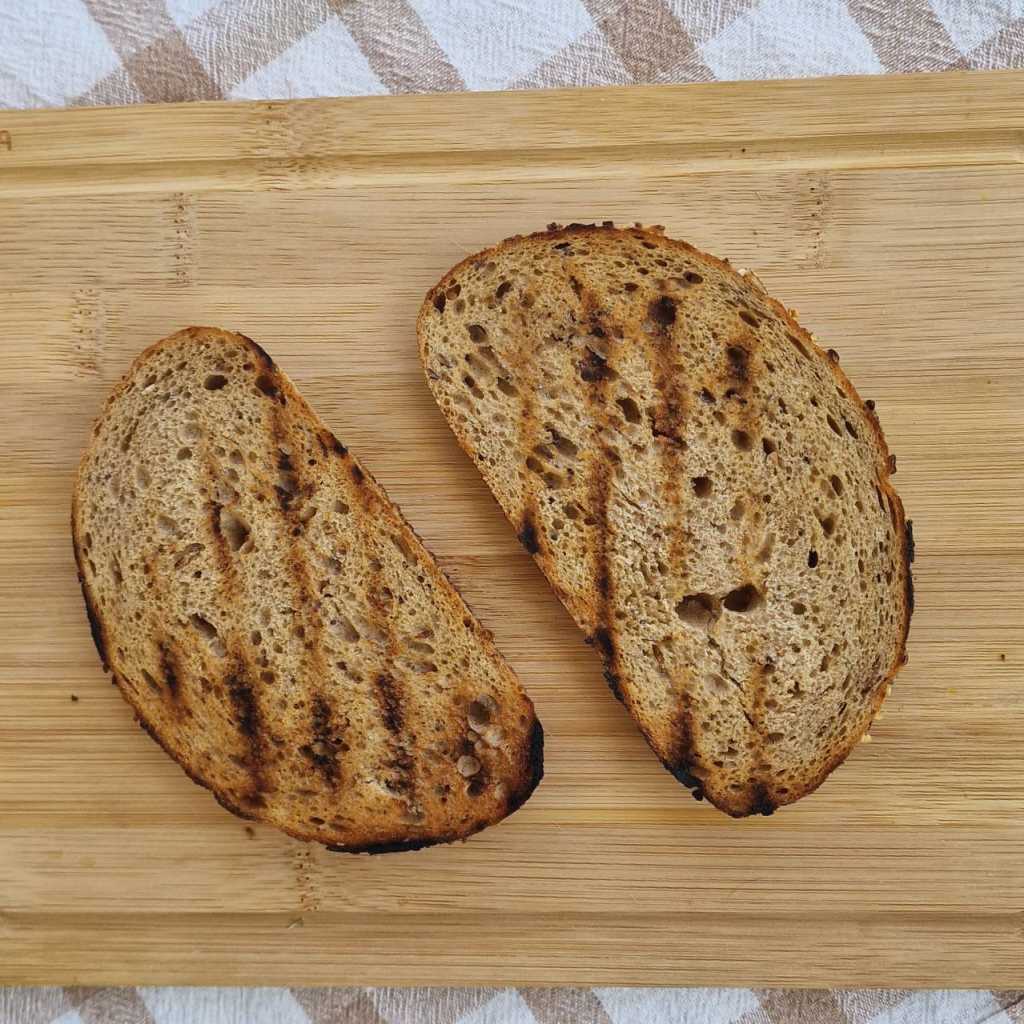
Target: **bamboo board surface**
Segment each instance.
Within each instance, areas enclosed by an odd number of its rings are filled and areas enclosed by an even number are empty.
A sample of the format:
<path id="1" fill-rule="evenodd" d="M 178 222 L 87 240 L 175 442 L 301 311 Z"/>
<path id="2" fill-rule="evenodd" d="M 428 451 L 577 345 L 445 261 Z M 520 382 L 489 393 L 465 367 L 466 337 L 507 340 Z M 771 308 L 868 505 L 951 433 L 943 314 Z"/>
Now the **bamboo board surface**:
<path id="1" fill-rule="evenodd" d="M 1022 985 L 1024 972 L 1024 74 L 1004 73 L 607 90 L 0 114 L 0 426 L 0 983 Z M 841 358 L 861 394 L 874 399 L 900 468 L 896 481 L 917 529 L 917 605 L 909 661 L 873 735 L 816 795 L 767 819 L 732 821 L 694 800 L 661 769 L 603 682 L 598 663 L 517 541 L 431 401 L 416 356 L 413 320 L 423 293 L 454 261 L 500 238 L 562 220 L 664 223 L 668 232 L 753 269 Z M 91 421 L 109 389 L 144 345 L 193 322 L 236 328 L 259 340 L 398 502 L 520 673 L 547 729 L 547 778 L 525 809 L 464 845 L 375 858 L 334 855 L 228 816 L 133 724 L 128 708 L 100 671 L 76 584 L 68 528 L 71 478 Z"/>

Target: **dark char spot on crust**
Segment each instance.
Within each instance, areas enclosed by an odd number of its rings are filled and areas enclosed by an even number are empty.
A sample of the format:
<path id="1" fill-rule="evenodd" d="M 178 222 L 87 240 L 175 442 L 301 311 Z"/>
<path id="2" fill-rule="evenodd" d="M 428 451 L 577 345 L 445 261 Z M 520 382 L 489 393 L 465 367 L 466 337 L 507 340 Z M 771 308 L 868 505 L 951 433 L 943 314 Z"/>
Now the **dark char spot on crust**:
<path id="1" fill-rule="evenodd" d="M 518 535 L 518 539 L 525 549 L 532 555 L 536 555 L 540 549 L 536 527 L 527 513 L 523 518 L 522 524 Z"/>

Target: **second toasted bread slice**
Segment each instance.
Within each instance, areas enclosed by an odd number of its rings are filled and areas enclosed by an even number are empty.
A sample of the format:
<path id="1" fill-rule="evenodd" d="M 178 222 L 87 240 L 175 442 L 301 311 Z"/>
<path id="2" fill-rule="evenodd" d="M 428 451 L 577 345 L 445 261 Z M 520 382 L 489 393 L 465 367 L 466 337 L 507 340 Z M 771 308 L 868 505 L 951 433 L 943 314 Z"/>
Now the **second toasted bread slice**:
<path id="1" fill-rule="evenodd" d="M 607 679 L 663 762 L 678 779 L 732 815 L 768 812 L 811 791 L 843 760 L 868 727 L 903 659 L 912 603 L 909 531 L 890 477 L 894 468 L 872 407 L 861 401 L 831 352 L 825 353 L 754 277 L 657 231 L 576 225 L 503 242 L 453 268 L 428 295 L 419 318 L 419 343 L 430 387 L 456 434 L 570 613 L 604 657 Z"/>

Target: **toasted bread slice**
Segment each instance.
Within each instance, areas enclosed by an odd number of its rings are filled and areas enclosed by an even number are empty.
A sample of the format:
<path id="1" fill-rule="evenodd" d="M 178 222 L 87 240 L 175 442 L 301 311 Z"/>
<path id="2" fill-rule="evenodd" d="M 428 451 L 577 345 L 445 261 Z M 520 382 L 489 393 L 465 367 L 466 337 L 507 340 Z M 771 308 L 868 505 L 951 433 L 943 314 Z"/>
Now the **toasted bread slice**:
<path id="1" fill-rule="evenodd" d="M 157 343 L 140 356 L 105 404 L 82 459 L 73 496 L 72 528 L 81 584 L 97 649 L 145 730 L 229 810 L 299 837 L 353 852 L 384 852 L 461 839 L 505 817 L 525 802 L 541 778 L 543 734 L 531 702 L 481 626 L 380 486 L 318 418 L 269 356 L 249 338 L 215 329 L 190 328 Z"/>
<path id="2" fill-rule="evenodd" d="M 910 530 L 889 477 L 895 468 L 871 405 L 863 403 L 837 364 L 754 277 L 654 230 L 573 225 L 507 241 L 460 263 L 429 293 L 418 319 L 419 345 L 430 388 L 453 429 L 561 600 L 604 659 L 606 678 L 664 764 L 685 785 L 733 816 L 769 812 L 814 790 L 863 737 L 903 660 L 912 604 Z"/>

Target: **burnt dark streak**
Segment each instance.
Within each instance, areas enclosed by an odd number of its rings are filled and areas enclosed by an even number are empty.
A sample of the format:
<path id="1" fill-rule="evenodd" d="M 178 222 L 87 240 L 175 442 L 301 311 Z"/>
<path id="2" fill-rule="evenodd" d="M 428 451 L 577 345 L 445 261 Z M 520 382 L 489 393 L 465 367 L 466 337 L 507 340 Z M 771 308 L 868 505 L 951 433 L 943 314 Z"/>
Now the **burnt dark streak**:
<path id="1" fill-rule="evenodd" d="M 310 728 L 312 742 L 303 746 L 300 751 L 314 766 L 332 788 L 336 788 L 339 781 L 338 746 L 335 741 L 335 731 L 332 726 L 332 715 L 330 705 L 319 695 L 313 699 Z"/>
<path id="2" fill-rule="evenodd" d="M 160 667 L 167 690 L 173 700 L 177 700 L 179 695 L 179 679 L 175 657 L 168 644 L 162 642 L 159 646 L 159 653 Z"/>
<path id="3" fill-rule="evenodd" d="M 531 555 L 535 555 L 539 553 L 540 547 L 537 530 L 533 518 L 532 509 L 528 508 L 524 511 L 518 535 L 518 539 L 523 546 Z"/>
<path id="4" fill-rule="evenodd" d="M 260 795 L 265 787 L 262 727 L 261 715 L 253 688 L 239 669 L 225 678 L 225 686 L 236 713 L 236 723 L 241 734 L 247 743 L 248 749 L 245 761 L 250 776 L 251 790 L 244 798 L 249 804 L 258 804 L 262 799 Z"/>
<path id="5" fill-rule="evenodd" d="M 301 450 L 301 440 L 289 433 L 280 410 L 275 408 L 272 418 L 272 432 L 279 447 L 278 470 L 289 479 L 295 493 L 288 496 L 294 500 L 282 501 L 282 513 L 290 528 L 289 564 L 300 602 L 309 624 L 303 655 L 304 669 L 310 679 L 329 680 L 331 675 L 324 653 L 324 624 L 312 582 L 313 575 L 306 547 L 300 540 L 304 527 L 297 513 L 302 502 L 315 494 L 315 483 L 303 479 L 294 461 L 286 452 Z M 334 739 L 341 726 L 332 729 L 331 708 L 322 694 L 314 696 L 311 713 L 312 742 L 300 749 L 333 788 L 338 782 L 337 748 Z"/>
<path id="6" fill-rule="evenodd" d="M 385 725 L 390 732 L 396 735 L 401 732 L 403 725 L 403 712 L 400 690 L 393 676 L 388 672 L 381 672 L 376 677 L 374 681 L 383 720 Z"/>
<path id="7" fill-rule="evenodd" d="M 247 336 L 241 335 L 244 340 L 250 347 L 261 362 L 266 370 L 273 372 L 278 371 L 274 361 L 264 349 L 256 342 Z"/>
<path id="8" fill-rule="evenodd" d="M 95 611 L 88 587 L 81 573 L 79 573 L 79 581 L 85 605 L 91 636 L 99 656 L 103 670 L 107 671 L 109 666 L 102 624 Z"/>

